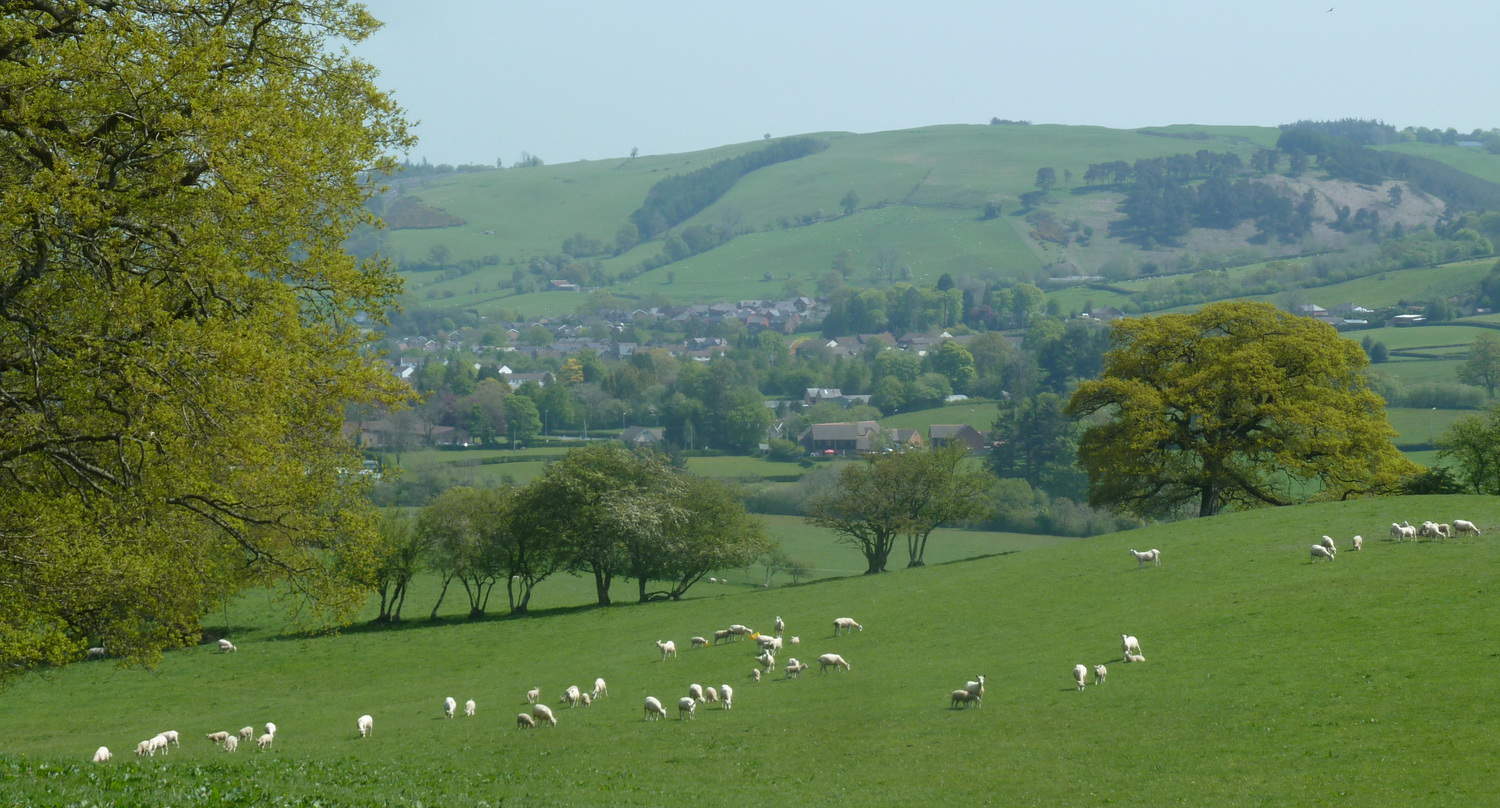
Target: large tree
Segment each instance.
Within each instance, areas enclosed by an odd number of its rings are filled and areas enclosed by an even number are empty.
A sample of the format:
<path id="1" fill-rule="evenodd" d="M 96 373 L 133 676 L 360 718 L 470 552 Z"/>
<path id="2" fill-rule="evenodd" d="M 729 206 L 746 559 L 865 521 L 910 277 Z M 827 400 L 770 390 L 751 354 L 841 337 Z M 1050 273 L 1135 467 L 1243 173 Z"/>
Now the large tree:
<path id="1" fill-rule="evenodd" d="M 1100 413 L 1108 420 L 1086 429 L 1080 444 L 1079 459 L 1090 478 L 1090 503 L 1150 518 L 1174 514 L 1194 502 L 1199 516 L 1214 515 L 1227 506 L 1287 505 L 1310 497 L 1336 499 L 1395 491 L 1401 478 L 1418 470 L 1393 447 L 1382 399 L 1367 388 L 1361 372 L 1367 361 L 1359 347 L 1321 322 L 1288 314 L 1262 303 L 1219 303 L 1195 313 L 1120 320 L 1114 326 L 1102 377 L 1080 384 L 1067 406 L 1074 417 Z"/>
<path id="2" fill-rule="evenodd" d="M 364 172 L 409 141 L 398 109 L 374 86 L 372 70 L 339 45 L 372 33 L 377 24 L 355 2 L 267 0 L 14 0 L 0 20 L 0 488 L 0 672 L 80 658 L 86 645 L 103 645 L 122 657 L 149 662 L 164 648 L 199 640 L 199 616 L 228 592 L 280 579 L 346 618 L 363 602 L 370 576 L 342 569 L 376 533 L 357 486 L 343 476 L 358 461 L 338 430 L 345 402 L 396 399 L 396 381 L 364 355 L 358 317 L 382 318 L 400 290 L 393 274 L 345 254 L 341 246 L 355 225 L 369 218 L 362 204 L 372 189 Z"/>
<path id="3" fill-rule="evenodd" d="M 1452 461 L 1465 491 L 1477 494 L 1500 494 L 1500 407 L 1494 407 L 1483 416 L 1475 415 L 1462 418 L 1452 424 L 1437 440 L 1439 461 Z"/>
<path id="4" fill-rule="evenodd" d="M 967 446 L 955 440 L 948 445 L 925 452 L 908 452 L 901 456 L 901 461 L 907 468 L 907 484 L 903 498 L 908 510 L 904 531 L 907 542 L 909 568 L 925 566 L 925 551 L 931 534 L 937 527 L 988 515 L 991 509 L 985 498 L 993 479 L 969 460 Z"/>
<path id="5" fill-rule="evenodd" d="M 1484 332 L 1471 344 L 1468 357 L 1458 370 L 1458 377 L 1460 381 L 1485 388 L 1490 397 L 1494 396 L 1496 387 L 1500 385 L 1500 337 Z"/>

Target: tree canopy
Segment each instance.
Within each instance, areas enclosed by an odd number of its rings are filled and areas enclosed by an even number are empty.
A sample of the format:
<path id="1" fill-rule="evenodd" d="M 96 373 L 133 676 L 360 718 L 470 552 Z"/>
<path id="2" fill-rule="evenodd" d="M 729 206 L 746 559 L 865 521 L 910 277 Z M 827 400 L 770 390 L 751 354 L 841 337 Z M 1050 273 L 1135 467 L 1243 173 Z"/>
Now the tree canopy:
<path id="1" fill-rule="evenodd" d="M 400 290 L 394 274 L 344 253 L 342 243 L 356 224 L 367 221 L 365 170 L 382 166 L 382 155 L 409 142 L 399 110 L 373 85 L 373 71 L 337 46 L 370 34 L 377 25 L 358 4 L 223 0 L 55 2 L 7 2 L 0 31 L 0 405 L 0 672 L 65 661 L 98 644 L 122 658 L 150 661 L 164 648 L 198 641 L 200 614 L 243 586 L 281 579 L 343 616 L 363 601 L 364 589 L 338 564 L 362 564 L 376 531 L 358 487 L 343 471 L 359 463 L 339 431 L 345 402 L 395 401 L 400 387 L 364 354 L 359 317 L 380 321 Z"/>
<path id="2" fill-rule="evenodd" d="M 1289 314 L 1262 303 L 1219 303 L 1193 313 L 1116 321 L 1102 377 L 1082 383 L 1069 401 L 1068 412 L 1076 417 L 1098 413 L 1107 420 L 1084 431 L 1078 457 L 1089 477 L 1091 505 L 1117 507 L 1144 518 L 1171 515 L 1195 501 L 1199 516 L 1214 515 L 1224 508 L 1290 504 L 1310 498 L 1337 499 L 1396 491 L 1401 479 L 1418 470 L 1395 449 L 1382 398 L 1368 389 L 1361 371 L 1367 361 L 1362 350 L 1322 322 Z"/>

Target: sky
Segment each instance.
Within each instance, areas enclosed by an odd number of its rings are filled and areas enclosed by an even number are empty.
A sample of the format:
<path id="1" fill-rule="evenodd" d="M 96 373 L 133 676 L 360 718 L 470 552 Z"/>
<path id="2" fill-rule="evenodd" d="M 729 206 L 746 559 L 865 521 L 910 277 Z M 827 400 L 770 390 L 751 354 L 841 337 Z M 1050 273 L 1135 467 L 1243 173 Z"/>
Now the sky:
<path id="1" fill-rule="evenodd" d="M 513 163 L 524 150 L 550 163 L 687 151 L 775 136 L 825 131 L 871 132 L 952 123 L 986 124 L 992 117 L 1125 128 L 1181 123 L 1275 125 L 1301 119 L 1376 118 L 1392 124 L 1469 130 L 1500 127 L 1500 74 L 1490 57 L 1500 36 L 1500 5 L 1491 0 L 1196 0 L 920 0 L 759 0 L 754 3 L 597 0 L 365 0 L 384 28 L 353 50 L 380 70 L 379 82 L 409 113 L 421 142 L 408 157 L 438 163 Z"/>

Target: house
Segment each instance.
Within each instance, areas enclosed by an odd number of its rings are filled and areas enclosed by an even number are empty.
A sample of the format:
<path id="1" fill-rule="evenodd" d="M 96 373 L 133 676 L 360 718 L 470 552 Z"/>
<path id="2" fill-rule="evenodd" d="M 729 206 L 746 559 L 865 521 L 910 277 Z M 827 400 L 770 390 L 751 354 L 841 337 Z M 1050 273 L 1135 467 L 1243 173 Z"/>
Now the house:
<path id="1" fill-rule="evenodd" d="M 1387 321 L 1389 325 L 1396 326 L 1408 326 L 1420 324 L 1426 320 L 1425 316 L 1418 314 L 1402 314 L 1393 316 Z"/>
<path id="2" fill-rule="evenodd" d="M 826 400 L 837 400 L 843 397 L 842 391 L 838 388 L 806 388 L 803 401 L 805 405 L 810 406 Z"/>
<path id="3" fill-rule="evenodd" d="M 534 381 L 540 386 L 545 387 L 551 380 L 551 373 L 541 372 L 543 373 L 513 373 L 504 375 L 504 379 L 512 389 L 517 389 L 528 381 Z"/>
<path id="4" fill-rule="evenodd" d="M 890 447 L 902 450 L 910 448 L 921 448 L 925 445 L 918 429 L 895 428 L 885 430 L 885 438 Z"/>
<path id="5" fill-rule="evenodd" d="M 971 425 L 965 424 L 934 424 L 929 427 L 929 441 L 934 448 L 957 442 L 967 446 L 969 451 L 976 452 L 983 451 L 986 447 L 985 437 Z"/>
<path id="6" fill-rule="evenodd" d="M 824 453 L 852 454 L 872 451 L 883 438 L 880 426 L 876 421 L 813 424 L 799 436 L 799 443 L 811 452 Z"/>
<path id="7" fill-rule="evenodd" d="M 654 447 L 660 445 L 664 439 L 664 427 L 648 427 L 632 426 L 622 431 L 619 439 L 629 447 Z"/>
<path id="8" fill-rule="evenodd" d="M 549 283 L 548 289 L 554 291 L 566 291 L 577 292 L 581 290 L 577 284 L 565 279 L 551 279 Z"/>

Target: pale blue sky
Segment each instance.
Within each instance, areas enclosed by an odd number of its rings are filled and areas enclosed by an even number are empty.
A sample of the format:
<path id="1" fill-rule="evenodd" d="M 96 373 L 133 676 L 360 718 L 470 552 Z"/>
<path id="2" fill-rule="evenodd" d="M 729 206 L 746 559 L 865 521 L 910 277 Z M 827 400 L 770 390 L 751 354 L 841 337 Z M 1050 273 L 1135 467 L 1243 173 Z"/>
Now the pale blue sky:
<path id="1" fill-rule="evenodd" d="M 644 154 L 684 151 L 759 138 L 828 130 L 867 132 L 948 123 L 985 123 L 993 116 L 1042 122 L 1131 127 L 1184 123 L 1273 125 L 1303 118 L 1373 117 L 1397 125 L 1453 126 L 1463 131 L 1500 126 L 1500 74 L 1493 57 L 1500 39 L 1500 5 L 1491 0 L 1245 0 L 1232 4 L 1203 0 L 1032 2 L 775 0 L 735 3 L 701 0 L 484 2 L 477 0 L 367 0 L 368 8 L 387 26 L 355 51 L 382 71 L 380 81 L 420 124 L 412 159 L 511 164 L 524 149 L 551 162 L 624 156 L 635 146 Z"/>

